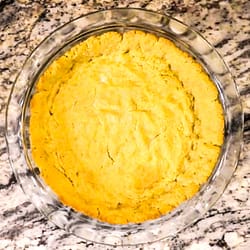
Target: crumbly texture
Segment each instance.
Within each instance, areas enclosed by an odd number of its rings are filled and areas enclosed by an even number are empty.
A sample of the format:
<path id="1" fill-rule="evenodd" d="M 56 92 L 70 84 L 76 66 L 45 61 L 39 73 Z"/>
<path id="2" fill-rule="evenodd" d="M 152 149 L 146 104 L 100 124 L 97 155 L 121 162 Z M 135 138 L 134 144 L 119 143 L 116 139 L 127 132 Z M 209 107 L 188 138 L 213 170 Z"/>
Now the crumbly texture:
<path id="1" fill-rule="evenodd" d="M 50 65 L 40 78 L 31 101 L 30 137 L 33 158 L 40 170 L 43 178 L 63 203 L 87 215 L 109 223 L 124 224 L 131 222 L 141 222 L 159 217 L 167 213 L 187 199 L 191 198 L 208 179 L 217 161 L 223 141 L 224 123 L 222 106 L 218 98 L 218 90 L 198 63 L 186 53 L 177 48 L 171 41 L 145 32 L 133 30 L 122 34 L 115 32 L 107 32 L 101 35 L 91 37 L 75 46 Z"/>

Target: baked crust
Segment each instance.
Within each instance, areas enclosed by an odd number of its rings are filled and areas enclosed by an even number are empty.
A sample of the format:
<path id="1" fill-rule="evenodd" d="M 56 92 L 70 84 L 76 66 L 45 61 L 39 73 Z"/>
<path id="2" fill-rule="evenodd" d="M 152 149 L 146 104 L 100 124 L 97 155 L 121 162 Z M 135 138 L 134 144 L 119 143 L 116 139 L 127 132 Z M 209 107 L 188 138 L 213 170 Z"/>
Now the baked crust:
<path id="1" fill-rule="evenodd" d="M 91 37 L 75 46 L 50 65 L 40 78 L 37 84 L 36 91 L 31 101 L 30 137 L 33 158 L 40 170 L 43 178 L 63 203 L 87 215 L 109 223 L 122 224 L 133 222 L 141 222 L 159 217 L 167 213 L 194 195 L 207 180 L 213 170 L 219 155 L 224 136 L 224 128 L 223 109 L 218 97 L 218 90 L 199 64 L 186 53 L 182 51 L 167 39 L 137 30 L 132 30 L 122 34 L 115 32 L 107 32 L 101 35 Z"/>

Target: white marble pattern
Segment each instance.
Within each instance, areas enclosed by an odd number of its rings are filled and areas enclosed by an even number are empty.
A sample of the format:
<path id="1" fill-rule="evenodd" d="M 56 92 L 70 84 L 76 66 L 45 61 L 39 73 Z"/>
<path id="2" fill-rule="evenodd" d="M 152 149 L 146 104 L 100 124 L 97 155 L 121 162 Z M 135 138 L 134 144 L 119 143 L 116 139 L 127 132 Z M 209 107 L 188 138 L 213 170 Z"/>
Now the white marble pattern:
<path id="1" fill-rule="evenodd" d="M 38 250 L 57 249 L 63 250 L 94 249 L 114 249 L 112 248 L 86 242 L 57 228 L 45 219 L 39 213 L 27 199 L 13 177 L 7 159 L 6 147 L 4 139 L 4 114 L 9 93 L 15 78 L 20 70 L 23 63 L 29 54 L 52 30 L 66 22 L 90 11 L 115 7 L 140 7 L 172 14 L 198 30 L 217 48 L 228 64 L 234 76 L 241 95 L 245 116 L 244 146 L 239 165 L 232 180 L 223 195 L 213 208 L 199 221 L 171 239 L 145 246 L 120 248 L 115 249 L 204 249 L 229 249 L 246 250 L 250 249 L 250 201 L 249 197 L 250 189 L 250 62 L 250 4 L 249 0 L 213 1 L 203 0 L 199 1 L 189 0 L 182 1 L 160 0 L 122 0 L 118 1 L 82 0 L 65 1 L 55 0 L 32 1 L 28 0 L 0 0 L 0 134 L 0 248 L 9 250 L 18 249 Z"/>

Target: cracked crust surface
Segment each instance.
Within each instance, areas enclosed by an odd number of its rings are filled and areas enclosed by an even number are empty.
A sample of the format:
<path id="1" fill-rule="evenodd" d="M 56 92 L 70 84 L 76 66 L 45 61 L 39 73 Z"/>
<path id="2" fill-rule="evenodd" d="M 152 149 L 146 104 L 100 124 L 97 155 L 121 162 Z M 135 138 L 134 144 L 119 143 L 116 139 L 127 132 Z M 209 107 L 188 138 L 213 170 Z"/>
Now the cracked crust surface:
<path id="1" fill-rule="evenodd" d="M 110 223 L 140 222 L 158 217 L 170 211 L 184 201 L 192 197 L 211 174 L 218 158 L 223 139 L 224 124 L 222 107 L 219 101 L 217 89 L 198 63 L 168 40 L 140 31 L 130 31 L 123 34 L 108 32 L 99 36 L 91 37 L 73 48 L 50 65 L 41 77 L 37 85 L 36 92 L 31 101 L 31 111 L 30 130 L 32 155 L 45 181 L 55 192 L 62 202 L 88 215 Z"/>

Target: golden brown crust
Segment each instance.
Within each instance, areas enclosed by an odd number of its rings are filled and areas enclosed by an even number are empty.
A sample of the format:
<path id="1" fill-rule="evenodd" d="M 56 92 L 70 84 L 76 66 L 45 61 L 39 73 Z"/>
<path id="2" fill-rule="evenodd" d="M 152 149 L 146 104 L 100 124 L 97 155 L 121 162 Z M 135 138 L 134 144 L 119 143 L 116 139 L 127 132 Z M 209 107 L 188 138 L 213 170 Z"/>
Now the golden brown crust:
<path id="1" fill-rule="evenodd" d="M 92 217 L 111 223 L 141 222 L 165 214 L 196 193 L 210 175 L 216 163 L 223 140 L 224 123 L 222 107 L 218 99 L 218 91 L 203 69 L 195 60 L 179 49 L 171 41 L 140 31 L 130 31 L 123 34 L 109 32 L 90 38 L 76 46 L 54 62 L 39 79 L 36 92 L 31 101 L 31 111 L 30 132 L 33 158 L 40 169 L 45 182 L 56 192 L 62 202 Z"/>

